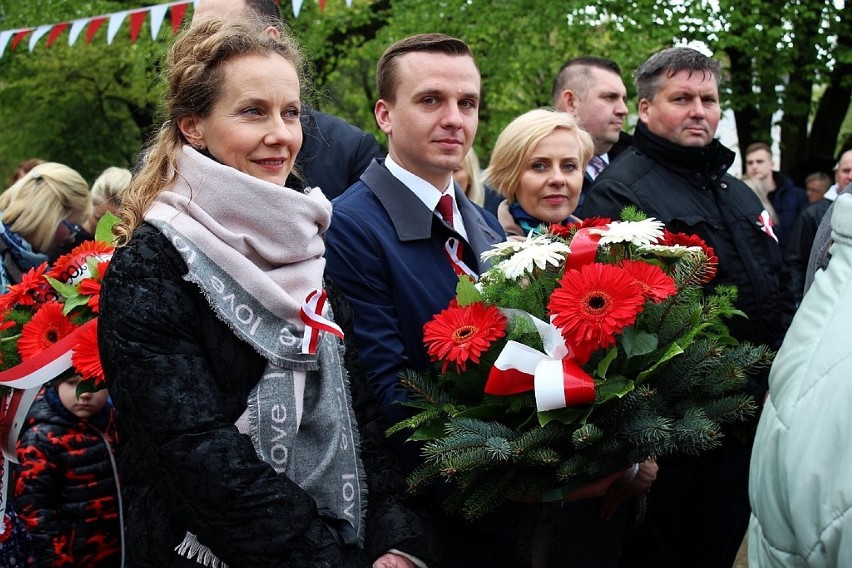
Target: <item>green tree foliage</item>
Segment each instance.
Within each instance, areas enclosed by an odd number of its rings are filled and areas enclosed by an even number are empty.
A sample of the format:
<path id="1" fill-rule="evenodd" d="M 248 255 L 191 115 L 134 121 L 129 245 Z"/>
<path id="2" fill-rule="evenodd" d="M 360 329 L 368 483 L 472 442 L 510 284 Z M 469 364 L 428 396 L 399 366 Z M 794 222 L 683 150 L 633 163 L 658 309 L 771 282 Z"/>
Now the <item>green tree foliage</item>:
<path id="1" fill-rule="evenodd" d="M 472 46 L 483 75 L 483 102 L 475 147 L 486 164 L 497 135 L 518 113 L 550 103 L 551 82 L 563 62 L 574 55 L 595 54 L 610 57 L 622 66 L 631 104 L 636 104 L 630 74 L 651 52 L 676 44 L 702 45 L 724 62 L 726 75 L 722 104 L 734 110 L 741 146 L 753 140 L 770 140 L 773 117 L 781 110 L 782 169 L 791 169 L 812 156 L 833 157 L 847 135 L 841 126 L 852 94 L 852 31 L 843 24 L 852 9 L 834 0 L 683 0 L 663 2 L 652 0 L 619 0 L 544 2 L 529 0 L 441 0 L 427 4 L 417 0 L 354 0 L 350 8 L 341 0 L 329 0 L 323 12 L 314 0 L 306 1 L 296 19 L 287 0 L 282 0 L 282 12 L 311 56 L 317 90 L 313 103 L 323 110 L 337 114 L 384 139 L 375 124 L 372 111 L 377 97 L 374 76 L 376 60 L 389 44 L 409 34 L 437 30 L 463 38 Z M 34 156 L 66 162 L 91 180 L 107 165 L 128 165 L 156 121 L 158 63 L 172 38 L 168 18 L 154 42 L 147 21 L 137 42 L 129 43 L 126 20 L 112 45 L 107 45 L 104 25 L 89 46 L 80 38 L 73 47 L 67 47 L 67 32 L 49 49 L 42 40 L 31 54 L 24 42 L 13 52 L 8 47 L 0 63 L 0 180 L 21 160 Z M 138 0 L 40 0 L 0 0 L 0 29 L 59 22 L 150 5 Z"/>

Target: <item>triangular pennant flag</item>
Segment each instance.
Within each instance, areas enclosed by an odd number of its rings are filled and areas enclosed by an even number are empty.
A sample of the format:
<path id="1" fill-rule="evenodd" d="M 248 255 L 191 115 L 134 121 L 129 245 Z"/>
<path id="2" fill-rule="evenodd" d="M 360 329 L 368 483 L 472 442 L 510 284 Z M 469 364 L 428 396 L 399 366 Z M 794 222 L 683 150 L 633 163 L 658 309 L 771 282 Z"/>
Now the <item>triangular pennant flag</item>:
<path id="1" fill-rule="evenodd" d="M 95 34 L 98 30 L 103 24 L 107 18 L 103 16 L 100 17 L 92 18 L 87 28 L 85 39 L 86 43 L 90 44 Z"/>
<path id="2" fill-rule="evenodd" d="M 351 8 L 352 4 L 352 0 L 346 0 L 345 2 L 347 7 L 350 8 Z"/>
<path id="3" fill-rule="evenodd" d="M 319 0 L 319 4 L 321 12 L 322 11 L 324 11 L 326 4 L 326 0 Z"/>
<path id="4" fill-rule="evenodd" d="M 72 22 L 70 31 L 69 32 L 69 46 L 71 46 L 75 43 L 82 31 L 86 26 L 89 21 L 88 19 L 79 19 Z"/>
<path id="5" fill-rule="evenodd" d="M 50 30 L 52 26 L 50 25 L 41 25 L 36 28 L 34 32 L 31 36 L 29 42 L 29 51 L 32 52 L 35 46 L 41 38 L 45 36 Z"/>
<path id="6" fill-rule="evenodd" d="M 34 30 L 32 29 L 26 29 L 24 30 L 18 30 L 15 34 L 12 40 L 11 45 L 11 50 L 14 50 L 21 41 Z"/>
<path id="7" fill-rule="evenodd" d="M 5 51 L 5 49 L 11 37 L 15 30 L 8 30 L 0 32 L 0 57 L 2 57 Z"/>
<path id="8" fill-rule="evenodd" d="M 189 2 L 173 5 L 171 11 L 172 33 L 174 34 L 178 32 L 180 28 L 183 19 L 188 6 Z"/>
<path id="9" fill-rule="evenodd" d="M 156 40 L 158 35 L 168 7 L 168 3 L 150 7 L 151 29 L 151 36 L 153 40 Z"/>
<path id="10" fill-rule="evenodd" d="M 46 41 L 46 47 L 50 47 L 58 38 L 70 25 L 69 23 L 65 22 L 54 25 Z"/>
<path id="11" fill-rule="evenodd" d="M 130 15 L 130 39 L 131 43 L 135 42 L 140 32 L 141 28 L 144 23 L 147 14 L 147 10 L 141 10 L 143 11 L 131 12 Z"/>
<path id="12" fill-rule="evenodd" d="M 122 11 L 109 15 L 109 22 L 107 36 L 107 44 L 110 46 L 129 11 Z"/>
<path id="13" fill-rule="evenodd" d="M 303 2 L 303 0 L 292 0 L 292 7 L 294 15 L 294 17 L 298 18 Z"/>

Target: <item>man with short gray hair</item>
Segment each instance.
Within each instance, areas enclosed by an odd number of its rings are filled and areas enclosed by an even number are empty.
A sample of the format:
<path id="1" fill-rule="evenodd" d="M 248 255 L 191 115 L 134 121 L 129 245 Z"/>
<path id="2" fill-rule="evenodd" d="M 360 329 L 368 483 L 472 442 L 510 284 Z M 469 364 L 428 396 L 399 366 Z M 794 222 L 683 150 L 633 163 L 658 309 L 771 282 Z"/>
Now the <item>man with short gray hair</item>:
<path id="1" fill-rule="evenodd" d="M 708 286 L 735 285 L 739 291 L 736 306 L 749 317 L 728 320 L 729 333 L 736 339 L 778 348 L 795 310 L 778 241 L 760 200 L 746 185 L 727 173 L 736 155 L 714 138 L 722 114 L 719 99 L 720 64 L 695 50 L 679 46 L 653 54 L 635 73 L 640 121 L 634 135 L 634 145 L 601 174 L 587 197 L 584 215 L 618 218 L 623 207 L 632 205 L 663 222 L 669 231 L 699 236 L 713 249 L 718 258 L 717 276 Z M 646 521 L 629 535 L 620 566 L 650 566 L 731 567 L 745 533 L 749 515 L 747 486 L 752 434 L 748 426 L 727 429 L 720 447 L 699 456 L 660 456 L 659 473 L 649 496 Z M 760 405 L 767 390 L 766 377 L 749 377 L 748 391 Z"/>

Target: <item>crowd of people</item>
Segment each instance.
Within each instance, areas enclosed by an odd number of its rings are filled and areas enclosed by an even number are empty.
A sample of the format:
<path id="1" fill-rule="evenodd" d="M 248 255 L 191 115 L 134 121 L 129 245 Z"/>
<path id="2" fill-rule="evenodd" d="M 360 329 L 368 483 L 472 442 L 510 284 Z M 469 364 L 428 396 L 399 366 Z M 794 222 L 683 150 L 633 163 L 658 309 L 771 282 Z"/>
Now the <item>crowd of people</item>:
<path id="1" fill-rule="evenodd" d="M 370 134 L 304 104 L 310 92 L 302 50 L 282 24 L 274 0 L 202 0 L 164 61 L 165 120 L 132 169 L 109 167 L 91 186 L 68 165 L 34 159 L 22 163 L 0 197 L 0 284 L 4 290 L 89 239 L 107 210 L 118 216 L 117 247 L 102 283 L 98 329 L 100 356 L 108 389 L 79 393 L 79 376 L 61 375 L 47 384 L 33 405 L 18 441 L 4 531 L 0 531 L 0 560 L 11 566 L 174 567 L 184 566 L 561 567 L 731 567 L 748 530 L 752 566 L 840 566 L 852 564 L 844 424 L 848 423 L 846 321 L 852 227 L 846 226 L 852 198 L 841 194 L 852 181 L 852 149 L 841 154 L 833 175 L 815 171 L 798 186 L 774 167 L 771 144 L 759 141 L 746 146 L 744 176 L 728 174 L 736 155 L 715 138 L 721 115 L 719 62 L 691 48 L 673 47 L 653 54 L 635 71 L 638 123 L 632 135 L 624 132 L 628 95 L 617 63 L 588 55 L 566 61 L 553 81 L 552 108 L 531 109 L 505 125 L 483 170 L 473 147 L 483 93 L 475 55 L 463 40 L 438 33 L 417 34 L 392 43 L 377 62 L 375 120 L 387 139 L 387 154 Z M 401 374 L 430 368 L 422 327 L 454 298 L 459 274 L 480 274 L 490 266 L 481 253 L 506 240 L 523 241 L 548 226 L 597 217 L 615 219 L 631 204 L 669 229 L 702 238 L 719 259 L 714 285 L 737 286 L 736 308 L 748 317 L 730 321 L 731 337 L 781 350 L 770 371 L 750 377 L 746 390 L 762 408 L 751 422 L 728 427 L 718 448 L 700 455 L 649 456 L 560 504 L 559 515 L 537 524 L 525 556 L 519 556 L 514 518 L 527 504 L 512 501 L 475 522 L 445 513 L 445 487 L 415 496 L 407 494 L 404 478 L 423 463 L 419 445 L 384 431 L 411 414 Z"/>

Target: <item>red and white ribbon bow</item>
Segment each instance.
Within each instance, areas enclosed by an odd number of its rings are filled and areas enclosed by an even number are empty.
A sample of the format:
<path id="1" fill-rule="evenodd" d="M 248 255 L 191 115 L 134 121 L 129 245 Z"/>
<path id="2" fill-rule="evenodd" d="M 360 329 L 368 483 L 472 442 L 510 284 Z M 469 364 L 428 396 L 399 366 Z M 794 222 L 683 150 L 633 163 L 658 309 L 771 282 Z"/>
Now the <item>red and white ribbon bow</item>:
<path id="1" fill-rule="evenodd" d="M 456 276 L 467 275 L 475 281 L 478 281 L 478 274 L 474 271 L 462 260 L 463 252 L 463 243 L 458 239 L 450 236 L 444 246 L 444 251 L 452 266 Z"/>
<path id="2" fill-rule="evenodd" d="M 778 243 L 778 238 L 775 233 L 773 227 L 773 222 L 771 216 L 768 211 L 764 209 L 759 216 L 758 220 L 758 224 L 761 230 L 772 238 Z"/>
<path id="3" fill-rule="evenodd" d="M 345 335 L 339 326 L 322 316 L 324 310 L 327 297 L 327 293 L 321 289 L 315 289 L 308 294 L 304 303 L 300 310 L 300 316 L 305 325 L 305 329 L 302 343 L 301 352 L 305 354 L 315 354 L 319 338 L 319 332 L 326 332 L 342 339 Z"/>
<path id="4" fill-rule="evenodd" d="M 526 345 L 510 340 L 503 349 L 489 373 L 484 392 L 493 395 L 505 396 L 534 390 L 538 411 L 554 410 L 567 406 L 595 402 L 596 396 L 594 381 L 580 366 L 574 359 L 573 355 L 566 346 L 559 330 L 554 326 L 529 315 L 535 325 L 543 341 L 544 353 Z"/>

